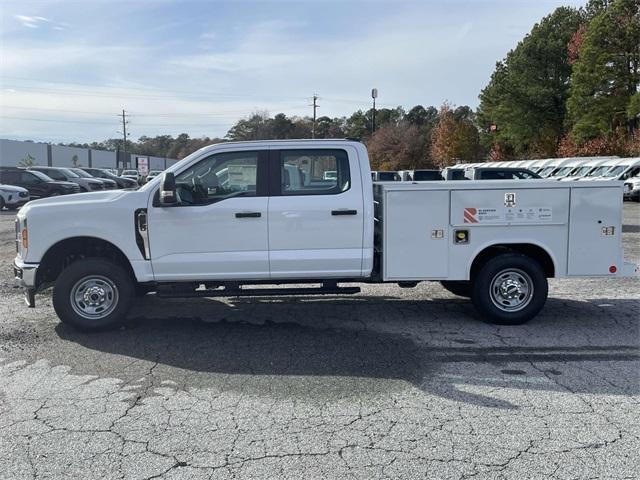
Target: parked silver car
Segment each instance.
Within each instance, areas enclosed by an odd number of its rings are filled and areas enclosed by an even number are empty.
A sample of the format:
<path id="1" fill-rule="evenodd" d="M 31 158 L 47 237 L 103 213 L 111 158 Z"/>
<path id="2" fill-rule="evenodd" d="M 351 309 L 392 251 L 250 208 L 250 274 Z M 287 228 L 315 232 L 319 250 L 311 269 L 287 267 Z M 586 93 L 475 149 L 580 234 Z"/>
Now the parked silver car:
<path id="1" fill-rule="evenodd" d="M 138 171 L 133 169 L 129 169 L 127 170 L 123 170 L 121 174 L 120 173 L 120 177 L 129 179 L 134 180 L 139 184 L 141 183 L 141 177 Z"/>
<path id="2" fill-rule="evenodd" d="M 103 178 L 97 178 L 83 170 L 79 168 L 69 168 L 72 172 L 83 178 L 87 178 L 97 180 L 102 183 L 105 190 L 118 189 L 118 184 L 114 180 Z"/>
<path id="3" fill-rule="evenodd" d="M 11 210 L 16 210 L 30 200 L 29 192 L 24 188 L 11 185 L 0 184 L 0 211 L 4 208 Z"/>
<path id="4" fill-rule="evenodd" d="M 87 178 L 82 177 L 75 173 L 70 168 L 56 167 L 44 167 L 37 166 L 28 168 L 31 170 L 38 171 L 45 174 L 55 180 L 71 182 L 77 184 L 83 192 L 97 191 L 104 190 L 104 184 L 97 179 Z"/>

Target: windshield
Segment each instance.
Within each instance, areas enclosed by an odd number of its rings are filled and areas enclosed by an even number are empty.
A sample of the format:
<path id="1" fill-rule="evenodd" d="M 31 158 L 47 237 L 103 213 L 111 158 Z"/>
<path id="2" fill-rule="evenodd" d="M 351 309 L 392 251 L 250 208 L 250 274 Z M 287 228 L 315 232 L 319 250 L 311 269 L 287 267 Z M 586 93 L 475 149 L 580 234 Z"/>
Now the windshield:
<path id="1" fill-rule="evenodd" d="M 622 173 L 626 167 L 627 166 L 621 165 L 613 168 L 612 168 L 604 173 L 603 176 L 608 177 L 613 177 L 618 175 Z"/>
<path id="2" fill-rule="evenodd" d="M 544 168 L 539 172 L 538 172 L 541 177 L 546 177 L 550 175 L 556 167 L 554 166 L 549 166 Z"/>
<path id="3" fill-rule="evenodd" d="M 573 172 L 572 175 L 575 176 L 585 176 L 585 175 L 589 176 L 588 173 L 593 167 L 591 166 L 582 166 L 584 167 L 580 167 Z"/>
<path id="4" fill-rule="evenodd" d="M 76 174 L 77 174 L 77 176 L 85 178 L 93 178 L 92 175 L 91 175 L 84 171 L 79 169 L 73 169 L 72 172 Z"/>
<path id="5" fill-rule="evenodd" d="M 93 169 L 88 171 L 93 175 L 97 177 L 104 178 L 109 178 L 111 179 L 118 178 L 118 176 L 107 170 L 99 169 Z"/>
<path id="6" fill-rule="evenodd" d="M 29 172 L 33 174 L 41 180 L 48 182 L 50 182 L 54 180 L 42 172 L 35 170 L 28 170 Z"/>
<path id="7" fill-rule="evenodd" d="M 67 168 L 61 168 L 60 171 L 62 171 L 67 177 L 72 178 L 79 178 L 79 175 L 73 172 L 71 169 Z"/>
<path id="8" fill-rule="evenodd" d="M 598 167 L 594 169 L 585 176 L 590 177 L 597 177 L 602 175 L 608 170 L 611 168 L 611 165 L 604 165 Z"/>
<path id="9" fill-rule="evenodd" d="M 553 176 L 556 177 L 563 177 L 568 175 L 575 167 L 569 166 L 565 167 L 563 167 L 558 170 Z"/>
<path id="10" fill-rule="evenodd" d="M 136 175 L 139 173 L 135 170 L 124 170 L 122 173 L 122 175 Z"/>

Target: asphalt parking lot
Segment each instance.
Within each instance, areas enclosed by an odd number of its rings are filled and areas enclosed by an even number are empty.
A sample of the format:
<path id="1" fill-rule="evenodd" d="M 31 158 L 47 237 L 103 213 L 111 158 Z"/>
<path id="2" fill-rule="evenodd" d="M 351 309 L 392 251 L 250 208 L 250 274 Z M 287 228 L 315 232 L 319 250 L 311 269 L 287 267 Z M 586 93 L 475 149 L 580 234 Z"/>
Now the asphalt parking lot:
<path id="1" fill-rule="evenodd" d="M 134 309 L 125 328 L 109 333 L 80 334 L 57 322 L 48 292 L 37 297 L 37 309 L 27 309 L 12 281 L 11 262 L 14 255 L 13 214 L 0 212 L 0 438 L 1 478 L 167 478 L 171 479 L 280 478 L 486 478 L 631 479 L 640 477 L 640 281 L 633 279 L 551 280 L 549 300 L 541 315 L 525 326 L 501 327 L 480 323 L 468 301 L 449 294 L 437 284 L 422 284 L 416 289 L 369 285 L 360 295 L 345 298 L 213 299 L 166 300 L 146 296 Z M 627 260 L 640 262 L 640 204 L 624 205 L 623 239 Z"/>

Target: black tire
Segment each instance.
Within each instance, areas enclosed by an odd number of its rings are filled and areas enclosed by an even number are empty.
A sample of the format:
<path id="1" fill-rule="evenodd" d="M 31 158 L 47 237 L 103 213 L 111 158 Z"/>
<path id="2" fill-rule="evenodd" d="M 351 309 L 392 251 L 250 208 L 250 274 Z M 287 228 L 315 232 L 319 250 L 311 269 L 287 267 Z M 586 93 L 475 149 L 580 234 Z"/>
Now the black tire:
<path id="1" fill-rule="evenodd" d="M 454 295 L 467 298 L 471 298 L 472 284 L 470 281 L 440 281 L 441 285 L 447 290 Z"/>
<path id="2" fill-rule="evenodd" d="M 125 319 L 130 308 L 134 292 L 134 283 L 129 274 L 117 263 L 101 258 L 88 258 L 73 263 L 62 272 L 56 281 L 53 292 L 53 305 L 56 313 L 62 322 L 82 331 L 97 331 L 111 329 L 120 325 Z M 70 297 L 81 297 L 90 301 L 92 296 L 92 292 L 96 292 L 98 304 L 101 298 L 105 306 L 102 311 L 89 318 L 78 313 L 84 311 L 86 315 L 90 315 L 88 311 L 92 308 L 100 309 L 82 301 L 73 301 Z"/>
<path id="3" fill-rule="evenodd" d="M 52 197 L 56 196 L 60 196 L 62 192 L 55 190 L 51 192 L 49 196 Z"/>
<path id="4" fill-rule="evenodd" d="M 537 315 L 543 307 L 546 301 L 548 293 L 548 283 L 543 269 L 537 261 L 525 255 L 518 253 L 506 253 L 495 257 L 487 261 L 474 276 L 471 297 L 473 304 L 486 322 L 503 325 L 519 325 L 528 321 Z"/>
<path id="5" fill-rule="evenodd" d="M 0 199 L 0 210 L 1 212 L 4 207 L 5 207 L 5 203 L 3 198 L 1 196 Z"/>
<path id="6" fill-rule="evenodd" d="M 142 284 L 136 284 L 134 288 L 136 297 L 143 297 L 145 296 L 149 293 L 154 291 L 155 289 L 152 287 L 148 285 Z"/>

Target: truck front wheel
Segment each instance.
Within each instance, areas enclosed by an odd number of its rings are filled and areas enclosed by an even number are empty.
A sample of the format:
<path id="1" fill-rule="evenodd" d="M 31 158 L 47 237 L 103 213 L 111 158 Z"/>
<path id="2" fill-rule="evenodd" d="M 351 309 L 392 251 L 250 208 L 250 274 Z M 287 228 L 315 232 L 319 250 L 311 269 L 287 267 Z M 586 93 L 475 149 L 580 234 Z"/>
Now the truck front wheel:
<path id="1" fill-rule="evenodd" d="M 56 313 L 62 322 L 83 331 L 95 331 L 108 329 L 116 327 L 124 320 L 131 305 L 134 284 L 128 273 L 117 263 L 101 258 L 89 258 L 75 262 L 62 271 L 55 284 L 53 292 L 53 305 Z"/>
<path id="2" fill-rule="evenodd" d="M 507 253 L 495 257 L 487 261 L 476 274 L 473 280 L 471 295 L 472 302 L 476 308 L 486 320 L 492 323 L 504 325 L 518 325 L 526 322 L 537 315 L 545 304 L 548 292 L 548 284 L 544 271 L 538 262 L 528 256 L 518 253 Z"/>

